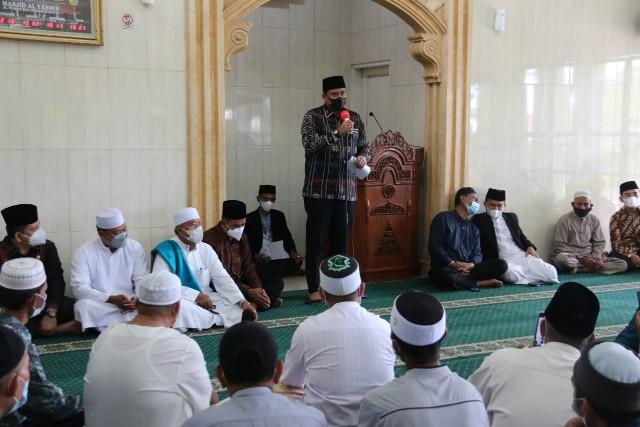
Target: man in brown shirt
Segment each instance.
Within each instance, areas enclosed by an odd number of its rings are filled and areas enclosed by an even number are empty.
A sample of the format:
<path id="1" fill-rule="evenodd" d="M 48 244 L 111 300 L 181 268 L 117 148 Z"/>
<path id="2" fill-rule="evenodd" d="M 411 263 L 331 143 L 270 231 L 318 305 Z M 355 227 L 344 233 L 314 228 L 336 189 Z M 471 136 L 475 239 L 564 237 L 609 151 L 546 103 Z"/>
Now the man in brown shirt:
<path id="1" fill-rule="evenodd" d="M 579 191 L 574 194 L 574 199 L 572 203 L 573 211 L 566 214 L 561 217 L 555 227 L 551 253 L 553 264 L 560 270 L 568 271 L 572 274 L 579 272 L 596 272 L 606 274 L 613 274 L 626 271 L 627 267 L 626 262 L 618 258 L 604 256 L 605 243 L 605 237 L 600 225 L 600 221 L 596 216 L 589 213 L 592 208 L 592 197 L 590 191 Z"/>
<path id="2" fill-rule="evenodd" d="M 228 200 L 223 202 L 222 219 L 218 224 L 205 232 L 203 241 L 211 245 L 216 252 L 222 264 L 248 301 L 261 310 L 279 306 L 282 301 L 278 295 L 281 290 L 274 292 L 264 289 L 255 269 L 248 237 L 243 233 L 246 222 L 246 206 L 243 202 L 235 200 Z"/>
<path id="3" fill-rule="evenodd" d="M 623 207 L 612 215 L 610 222 L 610 237 L 612 249 L 611 256 L 624 260 L 627 264 L 629 270 L 634 270 L 640 268 L 640 192 L 635 181 L 629 181 L 620 185 L 620 201 L 624 203 Z"/>

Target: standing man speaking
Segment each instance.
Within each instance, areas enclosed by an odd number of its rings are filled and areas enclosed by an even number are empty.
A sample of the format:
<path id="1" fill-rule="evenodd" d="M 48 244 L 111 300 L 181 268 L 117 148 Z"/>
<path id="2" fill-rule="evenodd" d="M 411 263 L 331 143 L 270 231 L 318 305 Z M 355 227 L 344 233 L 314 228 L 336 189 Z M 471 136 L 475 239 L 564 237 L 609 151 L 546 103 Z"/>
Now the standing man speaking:
<path id="1" fill-rule="evenodd" d="M 350 158 L 354 158 L 355 167 L 361 169 L 366 165 L 369 154 L 364 125 L 358 113 L 345 109 L 347 98 L 346 85 L 343 76 L 333 76 L 323 79 L 322 97 L 324 104 L 307 112 L 303 118 L 301 126 L 302 142 L 305 152 L 305 179 L 303 189 L 304 204 L 307 215 L 306 230 L 306 275 L 309 294 L 306 302 L 319 302 L 321 298 L 318 292 L 319 280 L 319 265 L 325 256 L 325 241 L 330 240 L 330 255 L 347 253 L 347 238 L 353 219 L 356 197 L 356 184 L 355 169 L 350 163 Z"/>

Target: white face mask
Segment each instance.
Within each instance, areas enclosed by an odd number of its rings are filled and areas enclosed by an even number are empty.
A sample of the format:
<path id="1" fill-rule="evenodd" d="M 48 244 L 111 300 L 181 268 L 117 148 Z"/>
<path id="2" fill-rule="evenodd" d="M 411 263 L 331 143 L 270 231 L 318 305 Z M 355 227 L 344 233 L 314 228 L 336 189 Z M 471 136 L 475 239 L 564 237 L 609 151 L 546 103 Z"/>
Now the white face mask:
<path id="1" fill-rule="evenodd" d="M 488 208 L 487 213 L 492 219 L 497 219 L 502 215 L 502 211 L 497 209 L 489 209 Z"/>
<path id="2" fill-rule="evenodd" d="M 227 231 L 228 236 L 239 242 L 242 237 L 243 231 L 245 227 L 243 226 L 238 228 L 230 230 Z"/>
<path id="3" fill-rule="evenodd" d="M 265 211 L 268 212 L 272 209 L 273 203 L 274 202 L 268 201 L 261 201 L 260 204 L 261 208 Z"/>
<path id="4" fill-rule="evenodd" d="M 113 237 L 110 243 L 110 246 L 115 249 L 118 249 L 123 247 L 124 246 L 128 236 L 128 232 L 121 232 Z"/>
<path id="5" fill-rule="evenodd" d="M 640 198 L 633 196 L 624 199 L 624 205 L 629 208 L 636 208 L 640 206 Z"/>
<path id="6" fill-rule="evenodd" d="M 204 231 L 202 226 L 197 227 L 197 228 L 190 230 L 187 232 L 188 236 L 188 240 L 193 243 L 197 244 L 202 242 Z"/>
<path id="7" fill-rule="evenodd" d="M 38 316 L 44 309 L 46 305 L 47 298 L 47 294 L 43 295 L 39 294 L 35 294 L 38 295 L 42 300 L 42 302 L 40 306 L 36 307 L 30 317 L 31 318 Z"/>
<path id="8" fill-rule="evenodd" d="M 46 243 L 46 232 L 41 228 L 40 228 L 30 236 L 29 237 L 28 242 L 29 246 L 37 246 L 42 245 Z"/>

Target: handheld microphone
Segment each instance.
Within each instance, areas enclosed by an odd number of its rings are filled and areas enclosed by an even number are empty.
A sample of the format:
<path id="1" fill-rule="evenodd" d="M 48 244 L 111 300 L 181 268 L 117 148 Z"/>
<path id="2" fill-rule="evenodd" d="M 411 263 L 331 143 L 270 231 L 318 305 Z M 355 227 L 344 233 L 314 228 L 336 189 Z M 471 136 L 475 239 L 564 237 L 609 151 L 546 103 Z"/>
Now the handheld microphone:
<path id="1" fill-rule="evenodd" d="M 384 131 L 381 125 L 376 117 L 373 112 L 369 112 L 369 116 L 373 117 L 378 126 L 379 126 L 381 133 L 384 133 Z"/>
<path id="2" fill-rule="evenodd" d="M 348 110 L 344 109 L 342 111 L 341 109 L 339 116 L 341 120 L 342 121 L 351 120 L 350 114 Z M 349 133 L 356 136 L 360 133 L 359 132 L 354 126 Z"/>

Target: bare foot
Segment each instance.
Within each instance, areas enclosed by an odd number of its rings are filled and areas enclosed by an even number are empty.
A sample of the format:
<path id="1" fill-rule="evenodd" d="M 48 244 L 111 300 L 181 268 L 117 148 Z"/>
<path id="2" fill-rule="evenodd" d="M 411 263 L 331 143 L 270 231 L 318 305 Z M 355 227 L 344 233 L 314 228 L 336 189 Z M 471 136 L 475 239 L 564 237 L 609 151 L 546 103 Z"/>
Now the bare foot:
<path id="1" fill-rule="evenodd" d="M 477 287 L 480 288 L 498 288 L 503 287 L 503 282 L 497 279 L 489 279 L 487 280 L 483 280 L 477 281 Z"/>
<path id="2" fill-rule="evenodd" d="M 63 334 L 80 335 L 82 334 L 82 328 L 80 323 L 76 321 L 71 321 L 66 323 L 60 324 L 56 327 L 55 331 L 55 335 Z"/>
<path id="3" fill-rule="evenodd" d="M 320 302 L 322 299 L 318 291 L 311 293 L 307 296 L 306 302 L 309 303 Z"/>

